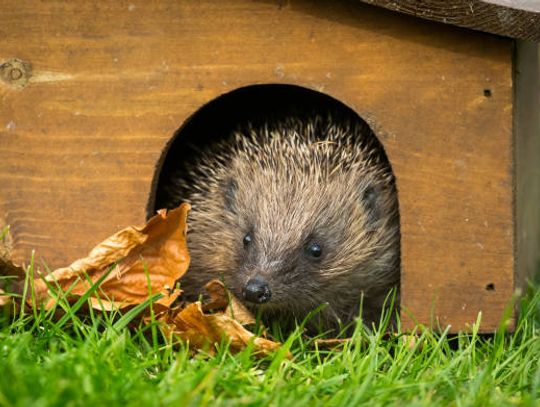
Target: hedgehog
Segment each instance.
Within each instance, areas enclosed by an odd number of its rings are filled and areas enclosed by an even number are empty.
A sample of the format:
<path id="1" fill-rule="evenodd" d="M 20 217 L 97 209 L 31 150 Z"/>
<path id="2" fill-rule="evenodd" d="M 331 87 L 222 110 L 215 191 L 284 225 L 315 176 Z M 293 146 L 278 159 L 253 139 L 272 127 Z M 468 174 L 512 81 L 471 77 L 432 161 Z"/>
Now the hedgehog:
<path id="1" fill-rule="evenodd" d="M 308 328 L 335 330 L 353 323 L 361 310 L 364 323 L 378 323 L 386 299 L 392 289 L 399 293 L 400 270 L 399 217 L 395 180 L 388 161 L 372 130 L 364 121 L 319 114 L 306 117 L 289 117 L 257 124 L 249 123 L 240 126 L 228 137 L 197 157 L 188 167 L 189 177 L 173 174 L 164 186 L 170 208 L 184 201 L 193 205 L 189 220 L 188 245 L 191 256 L 191 267 L 180 282 L 187 298 L 196 299 L 202 291 L 204 284 L 215 278 L 221 279 L 232 293 L 266 321 L 302 321 L 309 315 Z"/>

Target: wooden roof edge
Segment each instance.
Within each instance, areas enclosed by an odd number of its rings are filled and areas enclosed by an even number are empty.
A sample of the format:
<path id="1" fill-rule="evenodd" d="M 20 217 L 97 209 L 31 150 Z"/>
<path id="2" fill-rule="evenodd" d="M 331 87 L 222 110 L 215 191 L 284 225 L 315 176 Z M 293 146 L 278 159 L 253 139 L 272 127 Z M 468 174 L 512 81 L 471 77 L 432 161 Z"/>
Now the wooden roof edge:
<path id="1" fill-rule="evenodd" d="M 359 0 L 365 3 L 426 19 L 508 37 L 536 42 L 540 42 L 540 0 L 407 0 Z"/>

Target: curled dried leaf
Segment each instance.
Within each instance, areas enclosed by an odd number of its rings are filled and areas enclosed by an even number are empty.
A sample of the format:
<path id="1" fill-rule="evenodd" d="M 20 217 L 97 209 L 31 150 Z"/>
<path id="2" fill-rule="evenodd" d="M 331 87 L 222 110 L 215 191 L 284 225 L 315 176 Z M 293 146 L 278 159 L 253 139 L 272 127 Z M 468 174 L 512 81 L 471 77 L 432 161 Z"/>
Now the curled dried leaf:
<path id="1" fill-rule="evenodd" d="M 1 289 L 0 290 L 0 307 L 3 307 L 11 304 L 12 302 L 12 297 L 7 295 L 3 295 L 5 294 L 5 291 Z"/>
<path id="2" fill-rule="evenodd" d="M 172 310 L 168 313 L 163 313 L 158 316 L 164 330 L 168 335 L 173 335 L 183 341 L 188 342 L 191 349 L 196 350 L 205 349 L 213 354 L 216 345 L 228 340 L 231 352 L 237 352 L 245 348 L 252 343 L 255 355 L 264 356 L 278 349 L 281 344 L 262 337 L 258 337 L 242 326 L 255 323 L 255 319 L 249 310 L 227 290 L 224 284 L 218 280 L 213 280 L 206 284 L 205 289 L 209 295 L 210 301 L 206 303 L 196 302 L 188 305 L 184 308 Z"/>
<path id="3" fill-rule="evenodd" d="M 22 267 L 14 264 L 9 260 L 5 258 L 0 256 L 0 275 L 5 276 L 12 276 L 20 280 L 24 280 L 26 275 L 25 269 Z"/>
<path id="4" fill-rule="evenodd" d="M 230 351 L 237 352 L 245 348 L 251 343 L 253 344 L 254 354 L 260 356 L 266 355 L 278 349 L 282 344 L 260 337 L 257 337 L 246 329 L 237 321 L 226 315 L 220 313 L 214 314 L 205 314 L 202 309 L 200 302 L 196 302 L 189 305 L 182 310 L 163 317 L 161 321 L 166 332 L 175 336 L 188 343 L 193 350 L 206 349 L 210 352 L 214 351 L 213 345 L 218 344 L 225 340 L 230 342 Z"/>
<path id="5" fill-rule="evenodd" d="M 190 208 L 188 204 L 184 204 L 170 212 L 160 211 L 142 228 L 129 227 L 116 233 L 95 247 L 87 257 L 76 261 L 67 267 L 58 269 L 43 278 L 35 280 L 35 294 L 38 303 L 44 303 L 46 308 L 52 307 L 57 300 L 50 294 L 48 285 L 57 285 L 64 291 L 70 289 L 69 294 L 71 298 L 76 298 L 87 292 L 100 278 L 104 278 L 97 291 L 92 296 L 91 301 L 94 307 L 107 309 L 128 307 L 144 302 L 150 294 L 161 293 L 166 295 L 156 303 L 166 306 L 172 302 L 170 294 L 177 280 L 186 272 L 190 260 L 186 243 L 187 215 Z"/>
<path id="6" fill-rule="evenodd" d="M 210 302 L 202 304 L 202 309 L 205 313 L 210 310 L 218 311 L 222 311 L 224 315 L 228 316 L 243 325 L 250 325 L 256 322 L 255 318 L 251 312 L 233 295 L 228 291 L 223 283 L 219 280 L 212 280 L 205 285 L 205 289 L 210 297 Z"/>

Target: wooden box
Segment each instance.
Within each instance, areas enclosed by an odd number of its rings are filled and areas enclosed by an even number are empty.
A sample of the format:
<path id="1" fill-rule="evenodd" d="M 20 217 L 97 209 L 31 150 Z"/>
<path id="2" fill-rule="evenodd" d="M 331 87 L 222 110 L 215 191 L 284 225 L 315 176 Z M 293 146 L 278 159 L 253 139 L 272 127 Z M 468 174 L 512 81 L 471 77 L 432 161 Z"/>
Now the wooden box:
<path id="1" fill-rule="evenodd" d="M 491 32 L 501 36 L 429 21 L 355 1 L 252 1 L 243 0 L 167 1 L 43 2 L 4 0 L 0 6 L 0 192 L 1 224 L 10 225 L 8 248 L 14 262 L 27 262 L 33 252 L 53 269 L 85 255 L 93 245 L 126 225 L 143 224 L 154 200 L 152 183 L 175 132 L 200 108 L 235 90 L 259 84 L 286 84 L 326 94 L 353 109 L 371 125 L 386 151 L 397 179 L 402 235 L 402 315 L 405 329 L 417 322 L 443 327 L 451 324 L 451 332 L 468 329 L 482 311 L 482 332 L 496 329 L 506 306 L 536 265 L 539 243 L 540 150 L 538 41 L 540 37 L 539 10 L 512 9 L 481 1 L 467 2 L 471 10 L 442 7 L 435 14 L 427 2 L 406 2 L 400 11 Z M 488 19 L 503 12 L 510 20 Z M 401 2 L 370 2 L 389 7 Z"/>

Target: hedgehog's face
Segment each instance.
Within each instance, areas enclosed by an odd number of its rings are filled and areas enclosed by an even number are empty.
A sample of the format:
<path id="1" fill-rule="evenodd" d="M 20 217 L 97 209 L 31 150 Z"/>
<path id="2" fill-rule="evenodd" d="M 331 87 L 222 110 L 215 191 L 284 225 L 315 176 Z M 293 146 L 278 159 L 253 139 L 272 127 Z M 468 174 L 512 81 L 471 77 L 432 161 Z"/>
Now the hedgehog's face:
<path id="1" fill-rule="evenodd" d="M 390 168 L 381 158 L 371 140 L 375 137 L 366 125 L 316 117 L 312 120 L 285 120 L 269 127 L 248 128 L 237 134 L 232 144 L 227 141 L 217 159 L 209 156 L 202 160 L 194 172 L 193 178 L 199 181 L 189 198 L 194 207 L 190 217 L 190 234 L 188 242 L 192 259 L 189 272 L 183 278 L 185 292 L 196 291 L 212 278 L 222 278 L 231 291 L 251 307 L 270 315 L 305 317 L 307 313 L 328 302 L 323 320 L 357 314 L 360 298 L 364 295 L 364 311 L 399 282 L 399 231 L 396 193 Z"/>
<path id="2" fill-rule="evenodd" d="M 221 229 L 226 231 L 220 239 L 230 250 L 230 269 L 223 273 L 229 288 L 252 308 L 272 313 L 284 311 L 288 314 L 303 318 L 307 313 L 325 303 L 330 314 L 343 314 L 343 307 L 350 307 L 351 300 L 382 286 L 388 287 L 390 278 L 395 283 L 395 260 L 398 248 L 392 192 L 368 178 L 356 183 L 345 174 L 326 182 L 305 179 L 301 182 L 276 178 L 274 174 L 260 175 L 244 183 L 229 179 L 223 192 L 226 223 Z"/>

